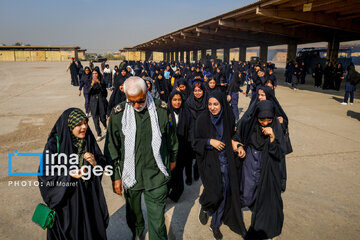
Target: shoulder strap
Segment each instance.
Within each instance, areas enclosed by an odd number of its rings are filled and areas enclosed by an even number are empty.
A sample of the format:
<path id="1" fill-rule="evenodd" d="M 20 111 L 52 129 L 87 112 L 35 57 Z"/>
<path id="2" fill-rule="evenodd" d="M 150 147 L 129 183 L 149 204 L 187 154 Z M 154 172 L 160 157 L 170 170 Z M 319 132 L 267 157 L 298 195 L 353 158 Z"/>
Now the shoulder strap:
<path id="1" fill-rule="evenodd" d="M 59 155 L 59 138 L 60 137 L 56 136 L 57 144 L 57 152 Z"/>

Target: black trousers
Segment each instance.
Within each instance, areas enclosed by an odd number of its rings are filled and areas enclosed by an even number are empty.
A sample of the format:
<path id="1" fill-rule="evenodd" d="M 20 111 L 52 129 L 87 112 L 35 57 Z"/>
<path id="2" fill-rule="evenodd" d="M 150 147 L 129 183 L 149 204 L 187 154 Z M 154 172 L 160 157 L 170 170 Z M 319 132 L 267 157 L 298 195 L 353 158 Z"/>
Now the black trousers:
<path id="1" fill-rule="evenodd" d="M 99 119 L 105 128 L 107 127 L 106 118 L 106 108 L 107 106 L 102 101 L 97 98 L 95 99 L 91 99 L 90 101 L 90 105 L 91 113 L 97 134 L 99 136 L 101 136 L 101 129 L 99 121 Z"/>

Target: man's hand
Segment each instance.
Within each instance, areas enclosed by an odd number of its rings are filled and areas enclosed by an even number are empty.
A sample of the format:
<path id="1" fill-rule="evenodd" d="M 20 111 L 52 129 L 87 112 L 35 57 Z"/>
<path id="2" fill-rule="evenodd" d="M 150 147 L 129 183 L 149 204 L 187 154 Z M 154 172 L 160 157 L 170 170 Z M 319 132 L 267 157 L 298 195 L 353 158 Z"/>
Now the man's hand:
<path id="1" fill-rule="evenodd" d="M 122 196 L 122 181 L 123 180 L 119 179 L 112 182 L 112 184 L 114 193 L 118 194 L 118 195 Z"/>
<path id="2" fill-rule="evenodd" d="M 170 162 L 170 170 L 172 171 L 176 166 L 176 162 Z"/>
<path id="3" fill-rule="evenodd" d="M 93 154 L 88 152 L 87 151 L 84 155 L 84 159 L 87 161 L 93 166 L 97 165 L 97 163 Z"/>
<path id="4" fill-rule="evenodd" d="M 223 150 L 225 147 L 225 143 L 221 142 L 221 141 L 214 139 L 210 139 L 210 145 L 212 146 L 219 151 Z"/>

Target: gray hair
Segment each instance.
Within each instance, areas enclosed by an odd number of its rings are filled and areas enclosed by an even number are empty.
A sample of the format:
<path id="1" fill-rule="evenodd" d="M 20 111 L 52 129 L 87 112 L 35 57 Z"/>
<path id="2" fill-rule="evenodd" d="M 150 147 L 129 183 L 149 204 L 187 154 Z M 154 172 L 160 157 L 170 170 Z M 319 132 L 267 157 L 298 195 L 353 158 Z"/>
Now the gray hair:
<path id="1" fill-rule="evenodd" d="M 140 94 L 140 92 L 146 93 L 147 87 L 146 82 L 141 78 L 136 76 L 132 76 L 132 77 L 127 78 L 124 83 L 124 91 L 126 95 L 135 96 L 139 94 Z"/>

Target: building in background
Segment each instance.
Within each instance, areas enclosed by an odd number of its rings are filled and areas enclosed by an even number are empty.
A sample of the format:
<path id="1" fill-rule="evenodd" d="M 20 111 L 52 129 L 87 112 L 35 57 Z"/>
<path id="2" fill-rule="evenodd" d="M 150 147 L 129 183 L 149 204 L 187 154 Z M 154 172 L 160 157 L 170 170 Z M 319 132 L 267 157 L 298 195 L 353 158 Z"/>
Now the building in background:
<path id="1" fill-rule="evenodd" d="M 151 52 L 151 55 L 147 56 L 145 51 L 137 51 L 127 47 L 123 47 L 125 48 L 119 50 L 122 56 L 123 55 L 125 58 L 125 60 L 132 61 L 141 61 L 150 60 L 158 62 L 163 60 L 164 59 L 163 54 L 162 52 L 157 52 L 155 51 Z"/>
<path id="2" fill-rule="evenodd" d="M 56 46 L 52 47 L 46 46 L 0 46 L 0 62 L 8 61 L 12 62 L 17 61 L 67 61 L 74 57 L 76 60 L 81 59 L 85 59 L 85 53 L 86 49 L 81 49 L 77 46 Z"/>

